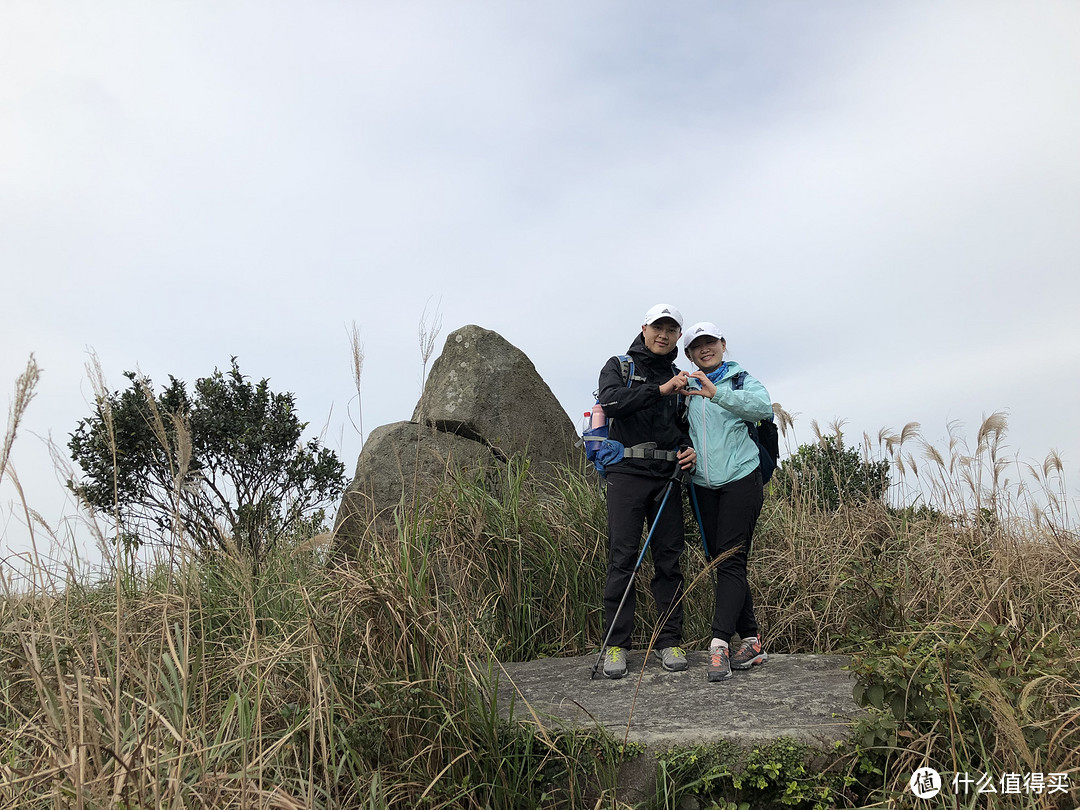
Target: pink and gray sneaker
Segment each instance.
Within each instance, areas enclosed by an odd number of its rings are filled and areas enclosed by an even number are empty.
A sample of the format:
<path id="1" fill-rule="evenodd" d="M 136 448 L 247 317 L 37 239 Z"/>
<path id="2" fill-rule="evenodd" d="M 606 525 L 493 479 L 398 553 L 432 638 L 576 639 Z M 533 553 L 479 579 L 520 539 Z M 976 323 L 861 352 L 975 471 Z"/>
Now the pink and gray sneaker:
<path id="1" fill-rule="evenodd" d="M 747 670 L 754 666 L 767 662 L 768 657 L 759 638 L 751 641 L 744 640 L 736 652 L 731 656 L 730 663 L 732 669 Z"/>

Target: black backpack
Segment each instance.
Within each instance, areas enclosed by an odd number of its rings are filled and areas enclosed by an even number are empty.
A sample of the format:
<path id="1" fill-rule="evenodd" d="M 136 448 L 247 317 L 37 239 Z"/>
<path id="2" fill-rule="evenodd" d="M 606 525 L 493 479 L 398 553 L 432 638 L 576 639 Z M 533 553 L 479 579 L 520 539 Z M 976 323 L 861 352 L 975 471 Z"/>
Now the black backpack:
<path id="1" fill-rule="evenodd" d="M 771 478 L 776 468 L 779 456 L 778 437 L 778 431 L 773 416 L 769 417 L 758 422 L 745 421 L 750 436 L 758 447 L 763 483 L 767 483 Z M 742 390 L 747 372 L 741 371 L 731 378 L 733 390 Z"/>

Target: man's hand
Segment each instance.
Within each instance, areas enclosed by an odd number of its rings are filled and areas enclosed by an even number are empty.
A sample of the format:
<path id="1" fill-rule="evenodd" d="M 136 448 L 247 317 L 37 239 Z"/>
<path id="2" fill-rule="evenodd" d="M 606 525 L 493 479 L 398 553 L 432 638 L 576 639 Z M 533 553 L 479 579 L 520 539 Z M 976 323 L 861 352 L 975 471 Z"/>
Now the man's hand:
<path id="1" fill-rule="evenodd" d="M 690 389 L 685 391 L 686 395 L 691 396 L 703 396 L 711 399 L 716 393 L 716 387 L 704 372 L 699 370 L 687 375 L 697 380 L 700 384 L 701 388 Z"/>
<path id="2" fill-rule="evenodd" d="M 685 371 L 680 371 L 677 375 L 673 376 L 670 380 L 664 383 L 659 386 L 660 393 L 665 396 L 680 392 L 684 392 L 687 385 L 687 381 L 690 375 Z"/>
<path id="3" fill-rule="evenodd" d="M 696 464 L 696 450 L 692 447 L 688 447 L 678 452 L 677 456 L 679 465 L 682 470 L 688 471 L 692 471 Z"/>

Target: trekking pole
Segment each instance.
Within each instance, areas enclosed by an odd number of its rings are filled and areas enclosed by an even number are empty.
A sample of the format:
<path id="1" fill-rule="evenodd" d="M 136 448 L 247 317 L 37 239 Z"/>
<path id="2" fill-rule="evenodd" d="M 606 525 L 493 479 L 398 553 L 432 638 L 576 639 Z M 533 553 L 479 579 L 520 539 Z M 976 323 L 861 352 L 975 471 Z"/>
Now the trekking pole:
<path id="1" fill-rule="evenodd" d="M 649 544 L 659 522 L 660 517 L 672 491 L 674 484 L 678 482 L 684 474 L 677 466 L 675 473 L 669 480 L 660 505 L 651 527 L 616 611 L 612 619 L 611 624 L 601 646 L 600 651 L 592 669 L 590 680 L 594 679 L 620 613 L 634 584 L 635 576 L 642 562 Z"/>
<path id="2" fill-rule="evenodd" d="M 699 505 L 696 496 L 696 489 L 692 481 L 689 484 L 689 490 L 690 498 L 694 514 L 700 533 L 706 562 L 710 562 L 710 555 L 704 531 Z"/>

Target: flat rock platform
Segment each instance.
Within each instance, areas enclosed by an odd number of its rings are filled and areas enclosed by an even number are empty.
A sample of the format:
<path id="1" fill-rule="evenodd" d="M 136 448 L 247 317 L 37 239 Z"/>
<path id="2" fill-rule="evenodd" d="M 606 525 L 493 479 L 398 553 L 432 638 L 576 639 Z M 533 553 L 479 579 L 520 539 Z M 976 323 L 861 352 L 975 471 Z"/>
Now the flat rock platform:
<path id="1" fill-rule="evenodd" d="M 862 714 L 853 697 L 854 677 L 843 668 L 849 659 L 841 655 L 770 654 L 768 661 L 747 671 L 734 671 L 732 679 L 717 683 L 707 682 L 707 652 L 688 652 L 688 671 L 675 673 L 664 670 L 655 654 L 647 660 L 643 650 L 627 654 L 628 674 L 620 680 L 605 679 L 600 671 L 592 681 L 590 677 L 596 656 L 545 659 L 504 665 L 494 673 L 500 716 L 525 723 L 541 723 L 548 728 L 604 728 L 618 740 L 645 745 L 646 754 L 636 766 L 619 775 L 619 789 L 628 798 L 646 798 L 655 781 L 655 755 L 672 747 L 724 742 L 750 748 L 785 736 L 827 752 L 835 742 L 849 738 L 852 721 Z"/>

